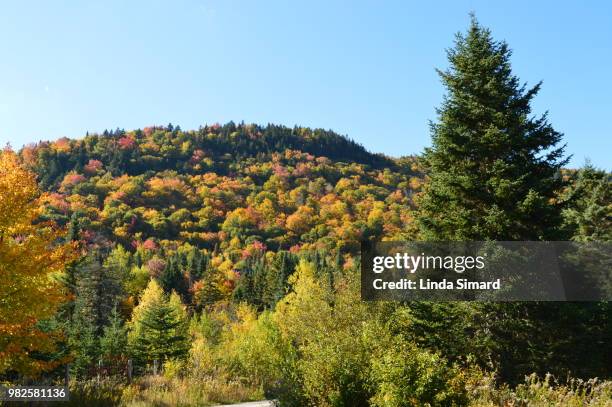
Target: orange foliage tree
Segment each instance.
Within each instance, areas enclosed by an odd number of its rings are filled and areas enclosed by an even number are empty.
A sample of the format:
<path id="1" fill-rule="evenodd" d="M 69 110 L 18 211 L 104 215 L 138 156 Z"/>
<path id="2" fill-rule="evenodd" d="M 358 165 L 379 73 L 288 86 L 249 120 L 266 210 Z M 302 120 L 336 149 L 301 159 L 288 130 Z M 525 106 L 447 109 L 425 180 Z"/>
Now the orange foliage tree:
<path id="1" fill-rule="evenodd" d="M 62 232 L 48 224 L 36 223 L 40 201 L 40 195 L 34 175 L 21 167 L 15 154 L 9 150 L 0 151 L 0 374 L 9 371 L 13 371 L 32 376 L 42 371 L 53 367 L 51 363 L 38 360 L 33 356 L 37 353 L 51 352 L 54 347 L 54 333 L 44 332 L 38 327 L 38 321 L 51 317 L 65 297 L 53 276 L 62 271 L 66 263 L 72 259 L 73 251 L 70 245 L 57 243 Z"/>

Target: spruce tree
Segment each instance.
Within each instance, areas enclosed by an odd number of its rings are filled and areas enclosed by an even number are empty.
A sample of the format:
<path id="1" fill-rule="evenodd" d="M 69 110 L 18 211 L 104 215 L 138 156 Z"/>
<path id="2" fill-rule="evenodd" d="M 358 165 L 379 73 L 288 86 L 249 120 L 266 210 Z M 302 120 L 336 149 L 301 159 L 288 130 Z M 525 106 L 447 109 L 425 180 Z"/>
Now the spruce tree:
<path id="1" fill-rule="evenodd" d="M 117 310 L 117 306 L 115 306 L 110 316 L 108 325 L 104 329 L 103 335 L 100 339 L 100 347 L 102 355 L 108 360 L 116 360 L 127 354 L 127 330 L 123 323 L 123 321 Z"/>
<path id="2" fill-rule="evenodd" d="M 165 360 L 171 358 L 183 358 L 188 352 L 187 319 L 186 314 L 179 297 L 174 292 L 169 300 L 155 280 L 151 280 L 143 293 L 138 306 L 134 309 L 128 337 L 133 356 L 142 362 L 154 360 Z"/>
<path id="3" fill-rule="evenodd" d="M 419 202 L 419 222 L 422 240 L 445 241 L 514 240 L 553 240 L 562 237 L 562 205 L 558 197 L 564 183 L 560 175 L 561 167 L 568 161 L 563 158 L 564 145 L 560 145 L 562 135 L 553 129 L 545 116 L 533 117 L 530 104 L 540 89 L 540 83 L 529 89 L 512 73 L 510 61 L 511 53 L 507 43 L 493 40 L 489 29 L 482 27 L 473 16 L 467 34 L 458 34 L 453 48 L 447 51 L 450 67 L 445 71 L 438 71 L 447 92 L 441 107 L 437 111 L 439 120 L 431 125 L 432 147 L 425 150 L 424 161 L 429 179 Z M 419 303 L 410 305 L 414 339 L 423 345 L 439 351 L 452 361 L 461 361 L 470 355 L 482 366 L 495 369 L 502 378 L 512 381 L 532 372 L 543 373 L 545 363 L 555 373 L 563 371 L 562 366 L 551 364 L 555 357 L 547 332 L 564 332 L 557 329 L 559 324 L 542 317 L 558 311 L 557 306 L 534 303 Z M 563 341 L 572 342 L 571 333 Z M 568 324 L 566 332 L 570 332 L 574 325 Z"/>
<path id="4" fill-rule="evenodd" d="M 564 211 L 565 225 L 571 240 L 578 241 L 612 241 L 612 175 L 606 171 L 597 169 L 588 163 L 575 174 L 575 180 L 566 192 L 565 198 L 569 205 Z"/>
<path id="5" fill-rule="evenodd" d="M 103 331 L 103 327 L 108 324 L 113 308 L 123 293 L 120 279 L 110 270 L 101 265 L 100 253 L 95 252 L 86 257 L 71 268 L 70 288 L 73 292 L 75 297 L 72 307 L 72 313 L 70 323 L 67 330 L 68 342 L 73 350 L 72 370 L 77 374 L 85 374 L 100 357 L 100 337 Z"/>
<path id="6" fill-rule="evenodd" d="M 68 339 L 67 343 L 72 351 L 72 360 L 70 365 L 72 372 L 78 376 L 87 375 L 91 370 L 99 356 L 99 342 L 96 331 L 96 327 L 92 321 L 79 315 L 71 321 L 68 332 Z"/>
<path id="7" fill-rule="evenodd" d="M 113 308 L 123 294 L 121 277 L 116 274 L 116 270 L 105 267 L 101 264 L 100 253 L 93 253 L 84 259 L 77 267 L 73 319 L 77 320 L 81 319 L 85 319 L 95 327 L 96 334 L 101 334 L 103 326 L 107 325 L 109 316 L 110 316 Z"/>
<path id="8" fill-rule="evenodd" d="M 68 241 L 78 241 L 80 238 L 80 229 L 78 213 L 75 211 L 72 215 L 68 224 L 68 229 L 66 237 L 67 242 Z"/>
<path id="9" fill-rule="evenodd" d="M 429 179 L 420 202 L 419 222 L 423 238 L 427 240 L 548 240 L 556 238 L 562 220 L 560 207 L 554 200 L 563 185 L 558 171 L 568 161 L 563 159 L 564 145 L 560 146 L 562 134 L 554 130 L 545 115 L 535 118 L 531 112 L 531 102 L 540 89 L 541 82 L 528 89 L 512 72 L 510 61 L 511 51 L 506 43 L 495 41 L 489 29 L 482 27 L 473 16 L 467 35 L 457 34 L 454 48 L 447 51 L 450 67 L 445 71 L 438 71 L 447 92 L 441 107 L 437 110 L 438 122 L 431 124 L 432 146 L 426 150 L 424 157 Z"/>
<path id="10" fill-rule="evenodd" d="M 174 290 L 178 292 L 182 295 L 186 295 L 187 291 L 185 278 L 180 268 L 180 258 L 176 255 L 172 255 L 166 263 L 165 267 L 159 278 L 159 283 L 167 294 Z"/>

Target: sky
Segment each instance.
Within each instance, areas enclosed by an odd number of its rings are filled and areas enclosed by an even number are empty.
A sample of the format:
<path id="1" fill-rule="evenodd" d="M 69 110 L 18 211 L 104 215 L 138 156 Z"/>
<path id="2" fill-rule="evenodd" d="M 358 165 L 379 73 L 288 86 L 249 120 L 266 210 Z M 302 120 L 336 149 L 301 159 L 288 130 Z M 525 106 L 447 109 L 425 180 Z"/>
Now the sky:
<path id="1" fill-rule="evenodd" d="M 430 144 L 429 123 L 445 92 L 434 69 L 447 67 L 445 50 L 453 45 L 454 33 L 466 30 L 472 10 L 483 25 L 490 27 L 496 40 L 506 40 L 514 51 L 512 61 L 515 75 L 531 85 L 543 80 L 543 88 L 532 104 L 537 115 L 547 111 L 555 129 L 564 133 L 571 166 L 582 166 L 587 159 L 600 168 L 612 170 L 612 2 L 516 1 L 273 1 L 114 1 L 22 1 L 2 2 L 0 19 L 0 146 L 9 142 L 16 149 L 27 143 L 64 137 L 79 138 L 90 132 L 117 128 L 132 129 L 172 123 L 186 130 L 217 122 L 271 123 L 326 128 L 351 137 L 371 151 L 397 156 L 419 153 Z"/>

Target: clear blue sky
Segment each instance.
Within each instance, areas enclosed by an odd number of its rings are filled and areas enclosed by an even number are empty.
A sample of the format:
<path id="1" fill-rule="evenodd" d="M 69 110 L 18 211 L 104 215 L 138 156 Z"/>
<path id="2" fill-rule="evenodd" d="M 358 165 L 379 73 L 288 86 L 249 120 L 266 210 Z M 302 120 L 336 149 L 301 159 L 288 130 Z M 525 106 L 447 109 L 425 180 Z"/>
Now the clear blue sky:
<path id="1" fill-rule="evenodd" d="M 537 112 L 548 110 L 555 129 L 564 132 L 573 166 L 581 165 L 588 156 L 596 166 L 612 169 L 612 2 L 510 1 L 499 2 L 483 1 L 410 2 L 406 1 L 217 1 L 72 1 L 5 1 L 0 12 L 0 143 L 19 147 L 25 143 L 62 137 L 82 137 L 85 133 L 118 127 L 129 129 L 171 122 L 187 130 L 206 123 L 237 121 L 327 127 L 354 139 L 370 150 L 396 156 L 420 152 L 429 142 L 428 120 L 433 119 L 444 92 L 434 69 L 446 67 L 445 48 L 451 46 L 454 33 L 467 27 L 469 11 L 475 11 L 482 24 L 490 27 L 497 39 L 506 39 L 514 51 L 513 64 L 516 75 L 530 84 L 545 81 L 534 106 Z"/>

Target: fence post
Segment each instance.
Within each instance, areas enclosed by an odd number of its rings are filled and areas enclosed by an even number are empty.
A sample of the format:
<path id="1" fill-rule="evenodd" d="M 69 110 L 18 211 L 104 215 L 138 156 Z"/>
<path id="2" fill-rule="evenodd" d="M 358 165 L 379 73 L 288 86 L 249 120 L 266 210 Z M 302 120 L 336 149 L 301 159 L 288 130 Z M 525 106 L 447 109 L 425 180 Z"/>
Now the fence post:
<path id="1" fill-rule="evenodd" d="M 67 388 L 69 386 L 70 374 L 70 365 L 69 363 L 65 365 L 65 374 L 64 383 Z"/>
<path id="2" fill-rule="evenodd" d="M 102 359 L 99 359 L 98 361 L 97 378 L 98 386 L 100 383 L 101 379 L 102 363 Z"/>
<path id="3" fill-rule="evenodd" d="M 153 371 L 153 375 L 155 376 L 157 375 L 158 367 L 158 360 L 156 359 L 154 359 Z"/>
<path id="4" fill-rule="evenodd" d="M 131 383 L 132 381 L 132 370 L 133 368 L 132 363 L 132 359 L 128 359 L 127 364 L 127 373 L 128 383 Z"/>

